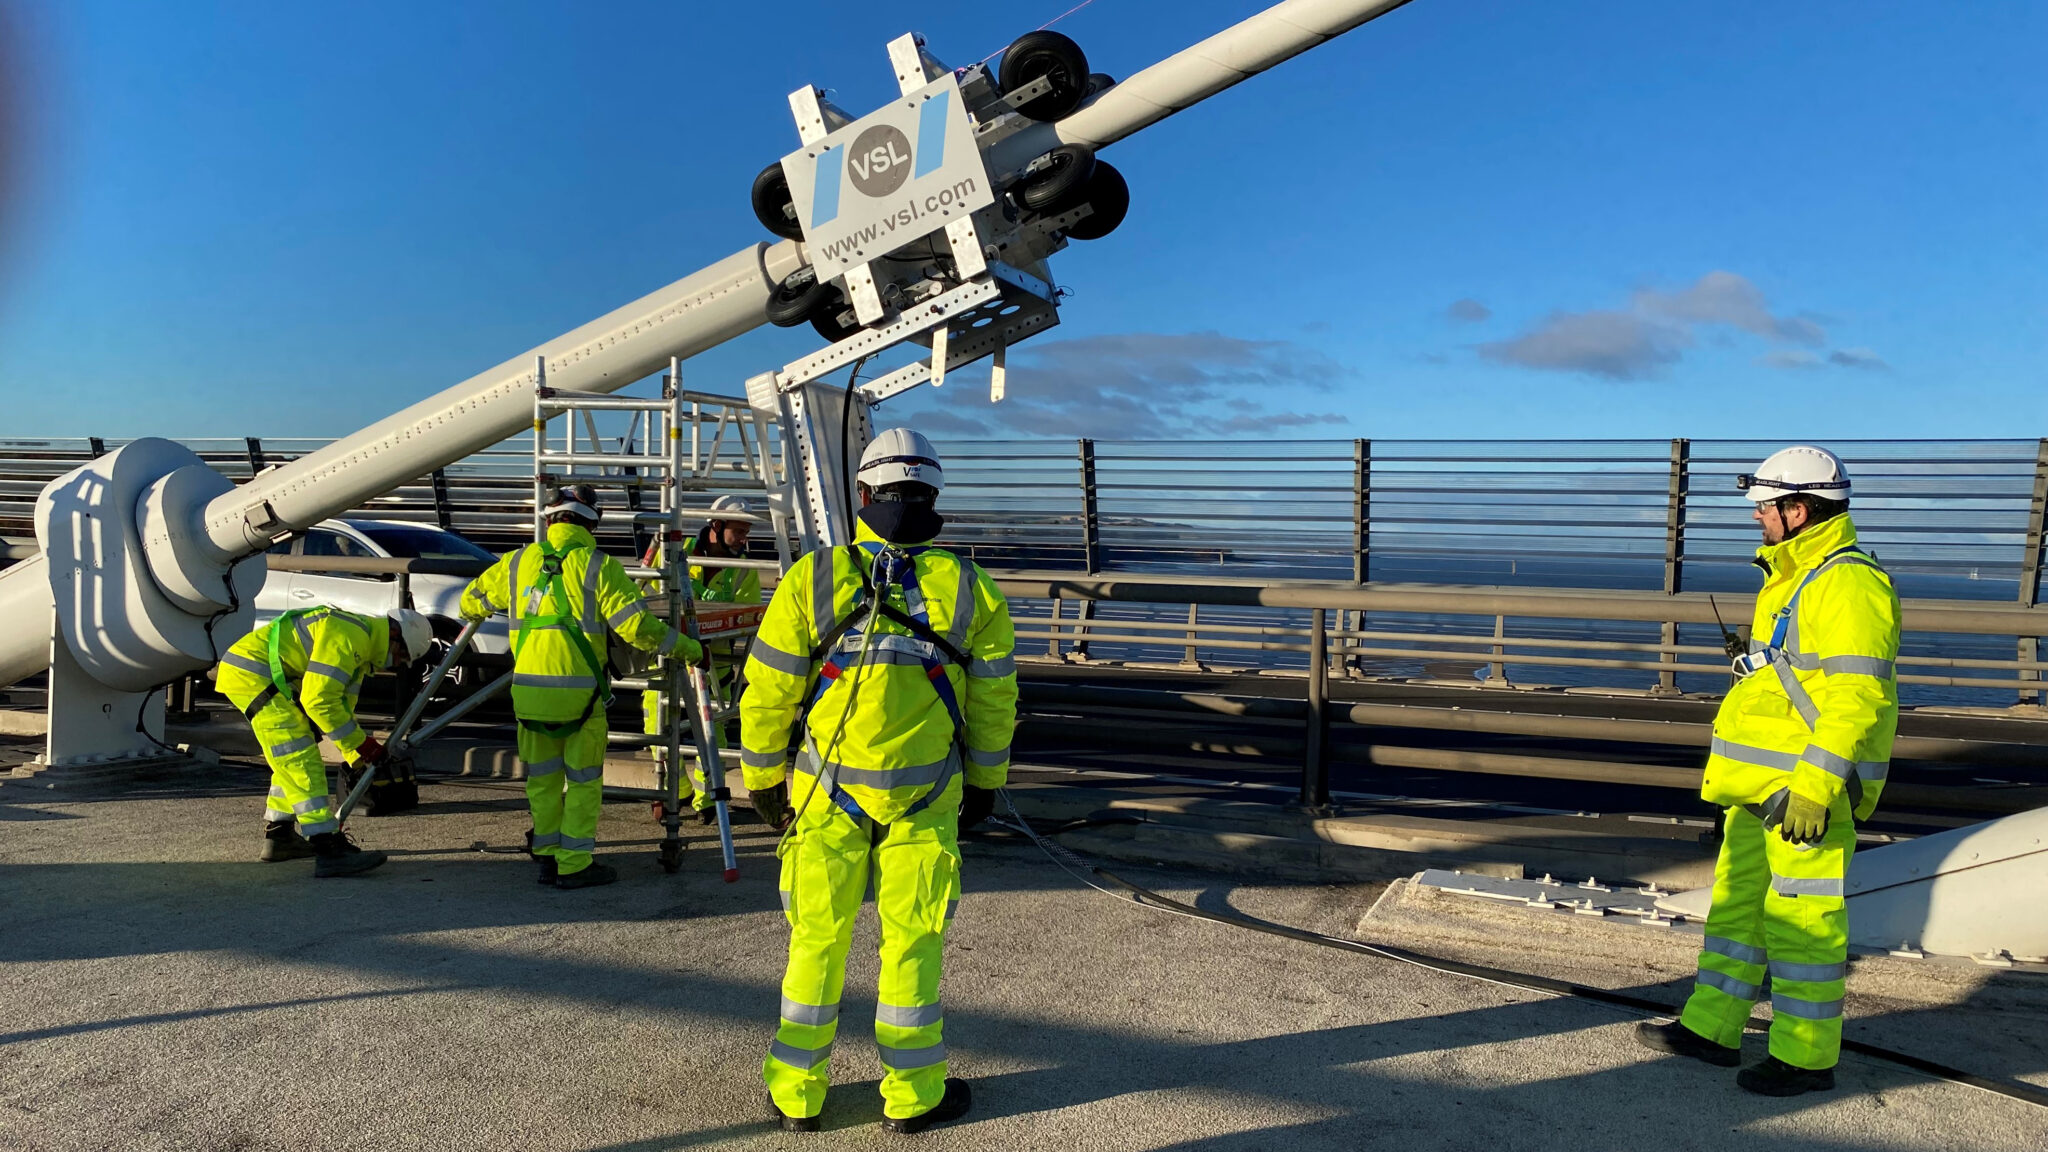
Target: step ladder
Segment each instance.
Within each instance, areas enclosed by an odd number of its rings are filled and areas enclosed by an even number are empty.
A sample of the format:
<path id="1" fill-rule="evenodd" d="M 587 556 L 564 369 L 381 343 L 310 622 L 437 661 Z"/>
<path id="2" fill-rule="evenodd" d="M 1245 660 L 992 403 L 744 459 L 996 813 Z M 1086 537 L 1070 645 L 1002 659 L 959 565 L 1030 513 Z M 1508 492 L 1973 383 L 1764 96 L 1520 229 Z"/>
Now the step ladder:
<path id="1" fill-rule="evenodd" d="M 638 540 L 651 537 L 655 564 L 644 565 L 640 556 L 622 566 L 642 587 L 658 580 L 661 609 L 670 627 L 707 646 L 703 666 L 661 656 L 641 675 L 610 675 L 613 689 L 656 693 L 660 733 L 609 733 L 608 747 L 654 748 L 658 766 L 658 814 L 664 828 L 659 860 L 671 874 L 681 868 L 683 787 L 686 758 L 697 766 L 697 786 L 713 797 L 727 882 L 737 879 L 720 725 L 737 714 L 738 666 L 744 659 L 744 642 L 756 629 L 763 609 L 752 605 L 700 605 L 694 595 L 685 543 L 709 519 L 707 493 L 735 491 L 772 496 L 779 482 L 765 422 L 740 399 L 687 392 L 679 387 L 679 365 L 672 361 L 659 398 L 622 396 L 549 387 L 544 357 L 537 357 L 533 428 L 534 537 L 545 540 L 544 510 L 555 487 L 578 484 L 623 490 Z M 721 558 L 720 567 L 786 570 L 791 559 L 788 517 L 772 498 L 765 514 L 721 512 L 715 518 L 769 526 L 778 559 Z M 719 698 L 720 678 L 710 666 L 710 644 L 724 639 L 741 645 L 723 683 L 731 687 L 728 700 Z M 606 436 L 599 427 L 599 414 L 626 414 L 625 430 Z M 564 415 L 560 437 L 550 436 L 550 423 Z"/>

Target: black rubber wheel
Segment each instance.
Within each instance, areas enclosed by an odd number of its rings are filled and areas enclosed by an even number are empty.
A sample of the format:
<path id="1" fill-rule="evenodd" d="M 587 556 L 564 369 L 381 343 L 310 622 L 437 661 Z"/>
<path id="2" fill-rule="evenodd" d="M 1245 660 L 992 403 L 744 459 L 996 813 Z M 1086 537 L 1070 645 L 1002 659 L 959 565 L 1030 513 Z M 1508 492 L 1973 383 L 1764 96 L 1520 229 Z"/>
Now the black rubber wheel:
<path id="1" fill-rule="evenodd" d="M 1004 93 L 1012 92 L 1042 77 L 1050 81 L 1053 90 L 1022 105 L 1017 111 L 1037 121 L 1057 121 L 1074 110 L 1086 96 L 1089 72 L 1084 52 L 1073 40 L 1057 32 L 1041 30 L 1021 35 L 1005 50 L 998 74 L 999 86 Z"/>
<path id="2" fill-rule="evenodd" d="M 1091 205 L 1094 211 L 1071 227 L 1067 233 L 1071 239 L 1082 240 L 1100 239 L 1110 234 L 1124 221 L 1130 206 L 1130 190 L 1120 172 L 1107 162 L 1098 161 L 1095 165 L 1093 176 L 1082 200 Z"/>
<path id="3" fill-rule="evenodd" d="M 1102 73 L 1090 73 L 1087 78 L 1084 89 L 1084 99 L 1093 97 L 1115 86 L 1117 82 L 1115 78 L 1108 74 Z"/>
<path id="4" fill-rule="evenodd" d="M 766 315 L 771 324 L 780 327 L 794 327 L 805 323 L 832 292 L 829 285 L 818 282 L 810 269 L 806 268 L 790 276 L 774 289 L 766 308 Z"/>
<path id="5" fill-rule="evenodd" d="M 850 304 L 839 290 L 828 285 L 825 296 L 810 314 L 809 318 L 814 330 L 829 343 L 836 343 L 847 338 L 860 331 L 862 327 L 854 316 Z"/>
<path id="6" fill-rule="evenodd" d="M 1017 201 L 1026 209 L 1046 215 L 1056 214 L 1078 203 L 1090 183 L 1097 162 L 1091 149 L 1081 143 L 1058 146 L 1047 154 L 1048 165 L 1019 183 L 1016 188 Z"/>
<path id="7" fill-rule="evenodd" d="M 785 239 L 802 240 L 802 231 L 796 219 L 792 196 L 779 160 L 764 168 L 754 180 L 751 192 L 752 207 L 760 223 L 770 232 Z"/>

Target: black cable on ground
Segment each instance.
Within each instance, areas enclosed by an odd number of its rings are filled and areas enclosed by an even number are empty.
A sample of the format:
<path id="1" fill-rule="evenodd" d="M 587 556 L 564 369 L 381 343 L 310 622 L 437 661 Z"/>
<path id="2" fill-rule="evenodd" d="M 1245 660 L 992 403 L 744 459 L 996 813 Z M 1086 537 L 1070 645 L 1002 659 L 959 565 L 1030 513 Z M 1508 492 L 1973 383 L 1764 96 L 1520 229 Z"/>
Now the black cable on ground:
<path id="1" fill-rule="evenodd" d="M 1216 913 L 1177 901 L 1124 879 L 1073 854 L 1070 850 L 1043 840 L 1015 808 L 1004 791 L 1004 801 L 1016 826 L 1055 862 L 1072 874 L 1077 865 L 1128 894 L 1134 902 L 1163 911 L 1339 950 L 1404 963 L 1447 974 L 1554 995 L 1587 1000 L 1655 1016 L 1678 1016 L 1680 1007 L 1632 995 L 1526 973 L 1461 962 L 1387 946 L 1346 939 L 1235 914 Z M 2048 1090 L 2020 1082 L 1986 1077 L 1888 1048 L 1844 1038 L 1842 1050 L 1907 1068 L 1922 1074 L 2048 1108 Z M 1752 1020 L 1747 1026 L 1750 1031 L 1767 1032 L 1770 1025 Z M 1110 890 L 1075 874 L 1091 887 L 1105 893 Z"/>

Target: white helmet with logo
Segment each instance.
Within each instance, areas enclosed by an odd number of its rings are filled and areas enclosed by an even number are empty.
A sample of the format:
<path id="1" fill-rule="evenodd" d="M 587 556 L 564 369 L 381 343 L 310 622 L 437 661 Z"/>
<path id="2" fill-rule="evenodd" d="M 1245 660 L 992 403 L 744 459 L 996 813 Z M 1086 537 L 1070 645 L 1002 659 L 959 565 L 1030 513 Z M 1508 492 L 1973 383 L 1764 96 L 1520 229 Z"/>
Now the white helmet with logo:
<path id="1" fill-rule="evenodd" d="M 943 469 L 935 448 L 925 435 L 906 428 L 890 428 L 879 433 L 863 453 L 856 477 L 859 483 L 875 489 L 902 482 L 914 482 L 927 485 L 936 491 L 944 488 Z"/>
<path id="2" fill-rule="evenodd" d="M 1752 502 L 1763 503 L 1802 493 L 1807 493 L 1831 501 L 1847 501 L 1850 497 L 1851 483 L 1841 459 L 1829 450 L 1815 446 L 1795 445 L 1778 451 L 1762 462 L 1754 473 L 1736 476 L 1736 485 Z"/>
<path id="3" fill-rule="evenodd" d="M 417 662 L 428 654 L 433 639 L 431 626 L 425 616 L 411 609 L 397 609 L 388 614 L 392 635 L 399 638 L 410 662 Z"/>

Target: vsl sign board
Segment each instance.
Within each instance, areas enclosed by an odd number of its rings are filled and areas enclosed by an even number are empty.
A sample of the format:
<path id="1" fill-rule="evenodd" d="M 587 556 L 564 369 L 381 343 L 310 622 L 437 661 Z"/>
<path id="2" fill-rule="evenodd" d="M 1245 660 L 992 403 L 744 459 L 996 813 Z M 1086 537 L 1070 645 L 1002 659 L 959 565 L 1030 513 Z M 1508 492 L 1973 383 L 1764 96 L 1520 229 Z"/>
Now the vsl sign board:
<path id="1" fill-rule="evenodd" d="M 993 202 L 994 196 L 955 77 L 951 73 L 783 158 L 782 164 L 817 278 L 822 282 L 930 233 Z"/>

